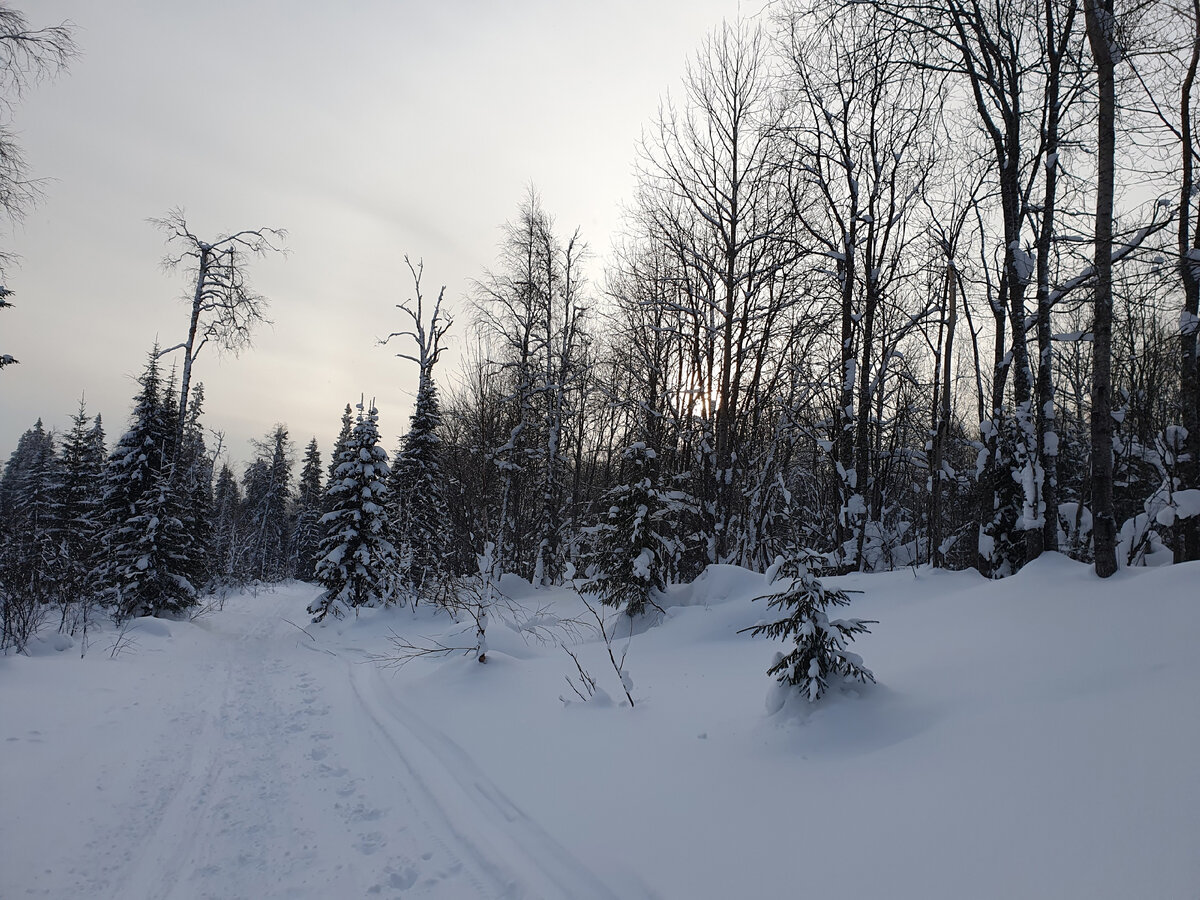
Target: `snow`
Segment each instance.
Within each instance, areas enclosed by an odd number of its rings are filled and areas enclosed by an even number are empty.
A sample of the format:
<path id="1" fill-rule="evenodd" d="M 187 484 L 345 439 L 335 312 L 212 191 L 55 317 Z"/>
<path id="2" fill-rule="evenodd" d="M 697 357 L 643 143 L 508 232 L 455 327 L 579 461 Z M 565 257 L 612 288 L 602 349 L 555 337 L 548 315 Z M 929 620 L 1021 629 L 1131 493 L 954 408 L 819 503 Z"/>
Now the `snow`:
<path id="1" fill-rule="evenodd" d="M 1194 333 L 1200 330 L 1200 319 L 1196 315 L 1185 309 L 1180 312 L 1179 325 L 1179 331 L 1181 335 L 1186 335 Z"/>
<path id="2" fill-rule="evenodd" d="M 1172 498 L 1176 511 L 1176 515 L 1180 518 L 1189 518 L 1195 516 L 1200 516 L 1200 489 L 1193 488 L 1175 491 Z"/>
<path id="3" fill-rule="evenodd" d="M 317 588 L 299 583 L 229 598 L 224 608 L 192 621 L 133 620 L 118 653 L 112 629 L 93 634 L 85 657 L 78 641 L 37 655 L 0 657 L 0 897 L 344 897 L 717 898 L 797 895 L 909 898 L 1127 897 L 1192 898 L 1200 881 L 1200 784 L 1193 759 L 1200 739 L 1198 564 L 1123 570 L 1105 582 L 1067 558 L 1049 553 L 1007 580 L 919 569 L 827 580 L 853 593 L 849 614 L 880 621 L 853 645 L 881 683 L 833 691 L 815 705 L 764 675 L 782 644 L 735 633 L 762 616 L 763 575 L 714 565 L 694 585 L 670 587 L 656 612 L 635 623 L 615 614 L 614 654 L 628 648 L 623 679 L 612 669 L 603 643 L 583 631 L 573 648 L 610 703 L 559 702 L 573 664 L 556 644 L 538 644 L 502 604 L 490 616 L 488 665 L 462 655 L 382 669 L 371 658 L 391 652 L 390 634 L 473 643 L 474 620 L 455 623 L 431 610 L 363 609 L 358 617 L 300 628 Z M 500 585 L 513 605 L 552 629 L 584 610 L 572 592 L 504 577 Z"/>

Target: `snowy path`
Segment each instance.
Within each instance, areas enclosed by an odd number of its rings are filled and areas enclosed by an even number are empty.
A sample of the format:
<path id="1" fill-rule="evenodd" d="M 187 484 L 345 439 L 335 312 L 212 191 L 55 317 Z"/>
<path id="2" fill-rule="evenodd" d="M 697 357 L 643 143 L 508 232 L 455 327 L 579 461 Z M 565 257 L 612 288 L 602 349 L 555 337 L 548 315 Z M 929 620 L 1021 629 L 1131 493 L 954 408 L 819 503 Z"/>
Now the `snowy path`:
<path id="1" fill-rule="evenodd" d="M 247 898 L 280 897 L 610 898 L 616 896 L 503 794 L 464 750 L 399 704 L 388 681 L 374 665 L 319 647 L 286 621 L 300 608 L 294 588 L 237 601 L 200 625 L 170 624 L 173 636 L 144 634 L 137 648 L 135 700 L 112 691 L 87 699 L 98 743 L 72 769 L 67 784 L 40 765 L 47 783 L 12 786 L 33 801 L 103 792 L 114 799 L 86 824 L 34 834 L 10 817 L 0 823 L 0 844 L 21 847 L 0 879 L 0 896 L 148 898 Z M 59 824 L 65 811 L 35 818 Z M 120 760 L 119 765 L 88 764 L 103 758 Z M 110 664 L 135 668 L 120 657 Z"/>
<path id="2" fill-rule="evenodd" d="M 50 637 L 32 657 L 0 656 L 0 900 L 84 898 L 88 900 L 318 898 L 588 898 L 722 900 L 796 895 L 931 900 L 1042 898 L 1197 900 L 1200 896 L 1199 704 L 1200 564 L 1120 574 L 1101 583 L 1087 567 L 1051 554 L 1013 578 L 991 583 L 972 573 L 908 571 L 843 579 L 856 593 L 854 614 L 881 622 L 857 644 L 881 683 L 768 715 L 770 644 L 738 633 L 762 617 L 762 576 L 722 565 L 673 594 L 664 620 L 634 637 L 628 654 L 638 705 L 561 703 L 569 660 L 558 646 L 537 644 L 498 617 L 489 630 L 489 665 L 461 656 L 416 661 L 399 672 L 377 668 L 366 655 L 392 652 L 392 634 L 462 643 L 461 626 L 431 610 L 370 610 L 348 621 L 298 630 L 315 588 L 298 584 L 230 599 L 224 611 L 191 623 L 140 622 L 130 649 L 110 659 L 111 630 L 97 636 L 85 659 Z M 579 599 L 565 590 L 539 591 L 510 578 L 505 588 L 530 614 L 577 615 Z M 576 644 L 580 658 L 611 696 L 619 691 L 602 643 Z"/>

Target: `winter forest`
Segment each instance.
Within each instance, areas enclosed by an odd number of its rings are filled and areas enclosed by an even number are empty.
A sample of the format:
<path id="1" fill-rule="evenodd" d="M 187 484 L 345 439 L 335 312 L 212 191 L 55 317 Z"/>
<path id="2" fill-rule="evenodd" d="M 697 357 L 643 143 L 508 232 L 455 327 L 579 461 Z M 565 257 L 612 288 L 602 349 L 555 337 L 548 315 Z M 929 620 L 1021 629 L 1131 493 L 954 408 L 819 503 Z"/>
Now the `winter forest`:
<path id="1" fill-rule="evenodd" d="M 225 234 L 196 234 L 175 197 L 157 221 L 168 266 L 187 288 L 178 313 L 187 338 L 111 365 L 139 371 L 128 409 L 95 410 L 80 400 L 68 431 L 30 422 L 0 477 L 0 652 L 11 658 L 58 634 L 76 649 L 121 660 L 128 629 L 151 618 L 206 623 L 280 596 L 288 639 L 345 655 L 361 616 L 406 616 L 426 629 L 373 631 L 372 661 L 407 673 L 440 663 L 525 660 L 512 635 L 558 651 L 550 671 L 565 705 L 643 703 L 629 670 L 665 671 L 713 639 L 781 651 L 746 667 L 747 676 L 827 714 L 801 712 L 808 756 L 865 753 L 850 698 L 900 687 L 901 635 L 924 656 L 957 606 L 905 615 L 874 592 L 919 601 L 913 578 L 1006 599 L 1025 625 L 983 608 L 998 648 L 1044 614 L 1026 594 L 1110 598 L 1161 577 L 1161 596 L 1194 600 L 1200 545 L 1200 213 L 1195 166 L 1200 159 L 1200 3 L 1195 0 L 917 0 L 782 0 L 712 29 L 629 150 L 633 175 L 621 234 L 592 236 L 558 219 L 533 181 L 500 228 L 497 256 L 479 261 L 467 296 L 451 296 L 412 246 L 392 306 L 363 328 L 416 375 L 415 405 L 396 421 L 381 420 L 368 384 L 328 414 L 341 428 L 332 447 L 268 422 L 245 465 L 224 444 L 221 409 L 205 406 L 204 375 L 225 349 L 249 354 L 268 313 L 288 313 L 255 287 L 255 265 L 288 249 L 287 223 L 235 222 Z M 0 5 L 0 204 L 13 221 L 38 203 L 14 123 L 24 89 L 43 78 L 68 78 L 83 35 Z M 720 614 L 729 631 L 668 645 L 665 629 L 695 603 L 711 608 L 727 596 L 760 601 Z M 514 863 L 535 896 L 591 896 L 577 877 Z M 905 741 L 914 710 L 862 727 L 884 746 Z M 1162 844 L 1162 870 L 1181 891 L 1200 871 Z M 4 258 L 3 307 L 26 292 L 18 259 Z M 682 883 L 648 863 L 638 870 L 667 897 Z M 1115 648 L 1070 658 L 1099 666 L 1126 655 Z M 922 891 L 902 896 L 984 896 L 972 887 Z M 376 687 L 350 679 L 367 704 L 386 705 Z M 385 889 L 407 881 L 409 870 L 393 860 Z M 1116 761 L 1080 769 L 1101 780 L 1124 764 Z M 4 345 L 0 365 L 19 365 L 23 348 Z M 561 837 L 579 855 L 593 834 Z M 1198 835 L 1193 813 L 1173 833 Z M 1026 678 L 997 663 L 997 681 Z M 924 756 L 931 771 L 956 750 Z M 1095 850 L 1065 856 L 1081 867 Z"/>
<path id="2" fill-rule="evenodd" d="M 248 345 L 268 301 L 252 288 L 254 257 L 284 248 L 286 233 L 262 228 L 205 241 L 177 210 L 161 221 L 171 256 L 194 288 L 186 343 L 150 349 L 127 425 L 109 412 L 110 447 L 100 420 L 81 405 L 70 433 L 51 434 L 35 423 L 9 457 L 0 486 L 5 646 L 20 648 L 52 607 L 67 630 L 98 608 L 122 617 L 184 611 L 214 587 L 299 578 L 329 589 L 318 616 L 368 603 L 446 602 L 488 547 L 492 576 L 509 571 L 543 586 L 583 579 L 604 602 L 636 612 L 665 584 L 690 581 L 713 562 L 764 570 L 778 555 L 812 548 L 835 573 L 928 564 L 1005 577 L 1048 549 L 1093 563 L 1102 577 L 1124 567 L 1200 558 L 1196 342 L 1199 249 L 1193 182 L 1197 19 L 1191 6 L 1158 0 L 1119 12 L 1075 1 L 1022 4 L 786 4 L 712 32 L 636 148 L 637 181 L 624 232 L 592 281 L 586 236 L 559 224 L 532 187 L 503 229 L 503 244 L 451 321 L 447 298 L 431 294 L 418 262 L 391 341 L 420 373 L 416 404 L 399 447 L 383 453 L 371 402 L 347 405 L 336 447 L 306 444 L 301 460 L 285 425 L 267 429 L 255 459 L 239 474 L 224 464 L 202 400 L 203 347 Z M 70 62 L 70 29 L 34 31 L 11 10 L 5 23 L 8 91 Z M 28 201 L 14 137 L 7 137 L 5 197 L 11 214 Z M 457 371 L 437 365 L 448 328 L 470 332 L 472 349 Z"/>

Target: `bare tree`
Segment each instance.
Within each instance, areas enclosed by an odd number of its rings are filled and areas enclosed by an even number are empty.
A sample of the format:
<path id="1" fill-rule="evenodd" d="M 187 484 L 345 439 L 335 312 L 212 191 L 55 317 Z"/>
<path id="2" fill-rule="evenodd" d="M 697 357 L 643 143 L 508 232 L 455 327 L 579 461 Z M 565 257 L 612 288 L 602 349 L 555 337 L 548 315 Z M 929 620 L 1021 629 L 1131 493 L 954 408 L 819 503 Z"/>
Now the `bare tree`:
<path id="1" fill-rule="evenodd" d="M 763 374 L 758 364 L 781 310 L 778 277 L 795 258 L 795 243 L 787 239 L 791 225 L 777 177 L 769 47 L 761 29 L 737 22 L 714 30 L 686 71 L 682 106 L 665 101 L 641 146 L 639 214 L 652 239 L 672 249 L 678 260 L 688 296 L 695 400 L 701 408 L 713 407 L 711 434 L 703 437 L 701 498 L 708 522 L 709 562 L 725 560 L 736 540 L 741 436 L 746 422 L 743 408 L 758 391 L 750 382 Z"/>
<path id="2" fill-rule="evenodd" d="M 37 198 L 37 183 L 29 181 L 25 160 L 9 121 L 15 103 L 29 86 L 62 70 L 77 53 L 71 22 L 37 29 L 31 28 L 24 14 L 0 3 L 0 206 L 10 219 L 18 218 Z"/>
<path id="3" fill-rule="evenodd" d="M 180 424 L 186 417 L 193 365 L 205 345 L 212 341 L 220 350 L 236 353 L 251 344 L 253 328 L 266 320 L 267 299 L 253 290 L 247 279 L 248 258 L 281 250 L 287 232 L 281 229 L 262 228 L 218 236 L 214 241 L 204 241 L 190 230 L 183 209 L 175 208 L 163 218 L 149 221 L 165 233 L 172 250 L 163 260 L 163 268 L 170 271 L 183 267 L 193 280 L 188 331 L 184 341 L 159 351 L 160 357 L 177 350 L 184 350 L 180 392 L 179 415 Z"/>
<path id="4" fill-rule="evenodd" d="M 72 23 L 67 22 L 38 29 L 31 28 L 22 12 L 0 2 L 0 209 L 10 221 L 20 218 L 38 197 L 38 182 L 30 180 L 26 163 L 15 133 L 10 124 L 13 108 L 17 100 L 30 85 L 58 73 L 76 54 Z M 14 292 L 0 286 L 0 309 L 12 308 L 7 298 Z M 11 354 L 0 354 L 0 369 L 18 362 Z M 0 274 L 13 257 L 7 252 L 0 249 Z"/>
<path id="5" fill-rule="evenodd" d="M 495 532 L 496 564 L 500 571 L 521 571 L 540 585 L 554 581 L 563 573 L 567 517 L 565 508 L 566 480 L 571 445 L 582 437 L 571 432 L 581 398 L 588 338 L 585 328 L 588 312 L 582 266 L 587 250 L 577 229 L 565 242 L 556 235 L 553 221 L 532 186 L 515 222 L 505 224 L 499 269 L 486 273 L 476 286 L 481 331 L 497 352 L 497 372 L 506 387 L 507 441 L 492 450 L 492 460 L 501 472 L 500 510 Z"/>
<path id="6" fill-rule="evenodd" d="M 791 204 L 794 215 L 820 263 L 818 273 L 834 283 L 841 319 L 838 411 L 833 424 L 832 449 L 842 500 L 838 516 L 837 553 L 846 553 L 846 538 L 853 537 L 847 557 L 861 567 L 865 522 L 878 517 L 880 497 L 872 432 L 881 423 L 874 404 L 884 396 L 883 376 L 887 372 L 888 346 L 895 348 L 900 337 L 885 333 L 886 306 L 904 295 L 915 255 L 907 251 L 919 224 L 919 198 L 927 191 L 944 148 L 939 147 L 934 126 L 942 98 L 940 76 L 905 59 L 914 50 L 899 32 L 881 27 L 877 15 L 866 7 L 825 4 L 792 5 L 787 11 L 785 53 L 788 70 L 784 90 L 792 115 L 780 124 L 791 151 Z M 912 318 L 892 315 L 903 328 Z"/>
<path id="7" fill-rule="evenodd" d="M 925 64 L 952 75 L 986 148 L 1000 221 L 997 244 L 983 247 L 985 258 L 1002 257 L 995 283 L 988 276 L 986 289 L 993 313 L 995 338 L 990 407 L 983 418 L 983 436 L 989 452 L 983 477 L 994 489 L 981 508 L 980 568 L 996 572 L 1002 563 L 993 551 L 1002 530 L 1000 497 L 1015 475 L 1023 496 L 1014 528 L 1024 534 L 1024 547 L 1015 561 L 1017 565 L 1056 545 L 1054 395 L 1053 389 L 1050 315 L 1064 292 L 1051 290 L 1052 268 L 1064 214 L 1059 202 L 1065 168 L 1061 156 L 1075 141 L 1063 142 L 1069 111 L 1082 94 L 1077 0 L 1020 0 L 1010 3 L 981 3 L 972 0 L 902 3 L 883 0 L 878 6 L 915 40 L 930 42 L 936 54 Z M 1001 462 L 1006 390 L 1010 384 L 1016 429 L 1012 470 Z M 1034 317 L 1026 316 L 1026 294 L 1032 284 L 1037 294 Z M 1038 353 L 1031 360 L 1027 336 L 1031 324 L 1036 326 Z"/>

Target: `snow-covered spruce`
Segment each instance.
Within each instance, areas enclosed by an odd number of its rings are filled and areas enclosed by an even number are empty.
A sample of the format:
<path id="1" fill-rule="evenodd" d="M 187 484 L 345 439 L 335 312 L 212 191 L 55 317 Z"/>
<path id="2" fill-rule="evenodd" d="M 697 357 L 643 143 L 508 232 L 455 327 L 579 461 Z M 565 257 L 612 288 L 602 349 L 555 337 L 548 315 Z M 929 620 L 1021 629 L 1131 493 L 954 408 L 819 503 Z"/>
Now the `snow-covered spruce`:
<path id="1" fill-rule="evenodd" d="M 34 428 L 25 432 L 4 468 L 4 476 L 0 484 L 0 652 L 12 647 L 20 653 L 39 627 L 48 605 L 60 593 L 63 568 L 58 539 L 62 519 L 63 467 L 55 452 L 53 433 L 46 431 L 39 418 Z"/>
<path id="2" fill-rule="evenodd" d="M 312 437 L 306 448 L 296 494 L 296 510 L 291 526 L 290 544 L 291 569 L 295 578 L 309 581 L 313 579 L 318 558 L 323 499 L 321 457 L 316 438 Z"/>
<path id="3" fill-rule="evenodd" d="M 155 347 L 139 380 L 140 387 L 129 427 L 108 458 L 105 469 L 103 560 L 95 573 L 113 607 L 118 622 L 143 615 L 180 614 L 196 603 L 197 591 L 190 576 L 198 567 L 196 536 L 189 528 L 190 516 L 185 499 L 180 495 L 175 463 L 178 414 L 172 382 L 163 390 L 157 364 L 158 352 Z"/>
<path id="4" fill-rule="evenodd" d="M 828 690 L 832 675 L 864 682 L 875 682 L 874 674 L 863 665 L 861 657 L 845 648 L 856 635 L 869 632 L 867 624 L 876 624 L 875 620 L 849 619 L 829 619 L 827 609 L 832 606 L 847 606 L 850 600 L 844 591 L 825 587 L 815 574 L 824 567 L 824 558 L 813 550 L 805 549 L 788 558 L 778 557 L 767 573 L 769 583 L 791 580 L 783 592 L 764 595 L 753 599 L 768 599 L 769 607 L 790 610 L 788 617 L 771 622 L 762 622 L 748 629 L 752 636 L 764 634 L 773 639 L 794 639 L 795 647 L 790 653 L 780 656 L 766 672 L 780 682 L 796 686 L 811 703 L 817 700 Z"/>
<path id="5" fill-rule="evenodd" d="M 400 547 L 402 588 L 415 602 L 420 599 L 444 599 L 445 561 L 449 540 L 447 525 L 449 518 L 445 500 L 444 479 L 440 462 L 440 440 L 437 432 L 441 423 L 436 386 L 428 372 L 423 369 L 409 429 L 396 456 L 391 484 L 394 496 L 396 538 Z"/>
<path id="6" fill-rule="evenodd" d="M 406 255 L 405 261 L 413 280 L 415 297 L 397 306 L 411 321 L 411 328 L 388 335 L 384 343 L 394 338 L 409 338 L 415 346 L 412 353 L 399 352 L 398 357 L 417 363 L 419 378 L 415 406 L 408 431 L 394 460 L 391 484 L 395 505 L 393 512 L 396 541 L 400 548 L 400 583 L 415 605 L 419 599 L 429 598 L 441 603 L 449 600 L 445 563 L 449 546 L 448 514 L 445 499 L 445 482 L 440 461 L 440 439 L 441 415 L 433 371 L 443 350 L 442 339 L 452 323 L 441 311 L 445 288 L 440 291 L 429 315 L 422 289 L 423 261 L 414 265 Z"/>
<path id="7" fill-rule="evenodd" d="M 372 406 L 365 416 L 360 402 L 355 426 L 339 455 L 335 476 L 327 489 L 332 509 L 320 519 L 325 530 L 315 577 L 326 590 L 307 608 L 317 623 L 330 614 L 340 619 L 348 610 L 387 602 L 390 595 L 389 587 L 396 567 L 396 552 L 390 540 L 390 524 L 387 512 L 389 471 L 385 451 L 379 444 L 376 409 Z"/>
<path id="8" fill-rule="evenodd" d="M 581 589 L 595 594 L 605 605 L 623 608 L 631 616 L 639 614 L 665 589 L 672 568 L 680 555 L 682 543 L 678 538 L 679 519 L 692 509 L 681 492 L 660 489 L 655 483 L 656 452 L 641 441 L 627 447 L 623 455 L 632 475 L 627 482 L 610 490 L 605 498 L 607 509 L 601 521 L 587 530 L 590 547 L 584 562 L 586 576 L 580 585 Z"/>

